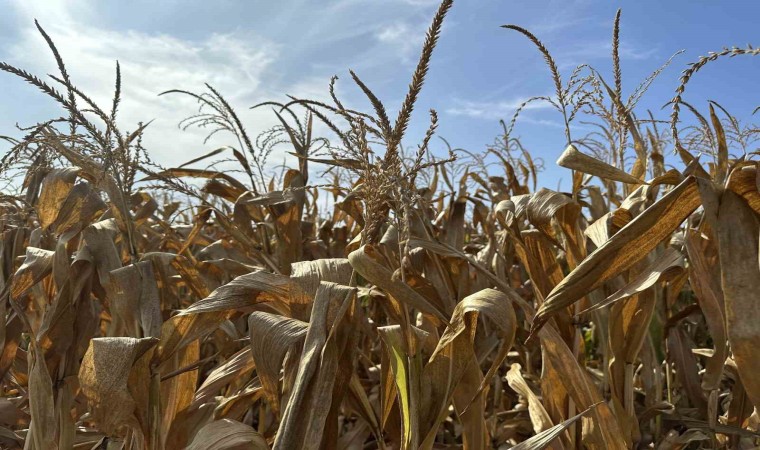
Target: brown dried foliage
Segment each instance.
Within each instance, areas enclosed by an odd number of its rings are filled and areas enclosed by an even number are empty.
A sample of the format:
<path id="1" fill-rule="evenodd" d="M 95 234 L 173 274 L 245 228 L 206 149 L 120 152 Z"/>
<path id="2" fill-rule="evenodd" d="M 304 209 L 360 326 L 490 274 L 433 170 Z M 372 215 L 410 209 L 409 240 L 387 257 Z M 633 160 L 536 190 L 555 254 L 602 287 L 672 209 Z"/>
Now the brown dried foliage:
<path id="1" fill-rule="evenodd" d="M 571 193 L 535 188 L 540 163 L 511 134 L 521 107 L 489 153 L 497 165 L 482 157 L 435 159 L 428 149 L 439 119 L 433 111 L 429 129 L 414 155 L 404 155 L 401 144 L 451 1 L 445 0 L 436 13 L 405 100 L 393 125 L 383 104 L 353 71 L 350 76 L 372 105 L 372 114 L 346 109 L 329 86 L 333 104 L 293 98 L 286 104 L 270 102 L 281 125 L 252 140 L 231 105 L 210 85 L 208 94 L 174 91 L 197 98 L 203 109 L 183 125 L 213 125 L 237 138 L 238 146 L 217 150 L 173 169 L 152 165 L 139 140 L 146 127 L 124 134 L 116 126 L 120 76 L 110 113 L 103 110 L 73 85 L 53 42 L 40 28 L 58 63 L 65 94 L 31 74 L 1 62 L 0 69 L 23 78 L 59 102 L 70 116 L 33 126 L 2 161 L 3 171 L 22 166 L 24 194 L 0 197 L 0 447 L 11 449 L 293 449 L 678 448 L 695 447 L 752 448 L 758 444 L 760 317 L 755 299 L 759 291 L 760 169 L 746 149 L 754 134 L 715 104 L 728 118 L 720 120 L 711 104 L 710 115 L 674 144 L 687 166 L 666 171 L 663 157 L 668 138 L 657 130 L 657 121 L 638 121 L 632 108 L 657 72 L 623 102 L 618 46 L 620 13 L 614 18 L 612 89 L 588 66 L 579 66 L 564 85 L 548 48 L 525 28 L 509 26 L 539 46 L 555 82 L 556 98 L 534 98 L 552 103 L 564 116 L 568 146 L 557 163 L 574 171 Z M 267 180 L 265 160 L 276 144 L 289 146 L 299 165 Z M 704 57 L 686 71 L 672 106 L 674 136 L 685 84 L 706 63 L 722 56 L 758 53 L 736 48 Z M 230 151 L 243 176 L 189 166 Z M 595 116 L 599 132 L 574 141 L 569 129 L 576 114 Z M 332 184 L 310 185 L 309 166 L 326 164 Z M 326 125 L 339 146 L 312 134 L 315 120 Z M 699 151 L 714 158 L 704 167 L 694 155 Z M 327 209 L 317 207 L 319 194 L 331 197 Z M 635 162 L 626 169 L 626 149 L 635 152 Z"/>

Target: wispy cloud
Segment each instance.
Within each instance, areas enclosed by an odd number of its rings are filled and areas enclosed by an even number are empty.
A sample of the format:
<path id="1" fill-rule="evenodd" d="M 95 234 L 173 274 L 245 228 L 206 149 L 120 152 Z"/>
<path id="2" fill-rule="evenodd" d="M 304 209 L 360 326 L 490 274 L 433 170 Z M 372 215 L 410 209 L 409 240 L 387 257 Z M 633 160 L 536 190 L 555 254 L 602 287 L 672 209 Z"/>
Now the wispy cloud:
<path id="1" fill-rule="evenodd" d="M 543 17 L 541 21 L 532 24 L 526 27 L 529 30 L 540 39 L 544 39 L 562 32 L 572 31 L 589 23 L 592 20 L 586 16 L 581 16 L 569 11 L 555 12 L 555 14 Z"/>
<path id="2" fill-rule="evenodd" d="M 563 53 L 569 58 L 588 59 L 609 58 L 612 51 L 611 41 L 593 41 L 592 42 L 580 43 L 572 49 Z M 619 50 L 621 58 L 635 60 L 644 60 L 649 59 L 657 55 L 658 51 L 658 47 L 643 48 L 629 42 L 621 42 Z"/>
<path id="3" fill-rule="evenodd" d="M 553 120 L 537 118 L 527 114 L 525 115 L 521 115 L 518 120 L 518 123 L 527 123 L 535 125 L 547 126 L 560 129 L 564 128 L 564 124 L 557 120 Z"/>
<path id="4" fill-rule="evenodd" d="M 388 0 L 382 3 L 394 3 L 407 5 L 417 7 L 431 7 L 438 6 L 441 2 L 441 0 Z M 375 5 L 380 4 L 375 0 L 338 0 L 333 3 L 333 7 L 337 7 L 339 8 L 349 6 L 373 4 Z"/>
<path id="5" fill-rule="evenodd" d="M 458 99 L 454 100 L 454 106 L 446 109 L 445 112 L 450 115 L 492 120 L 505 119 L 510 119 L 514 112 L 529 98 L 522 98 L 510 101 L 471 101 Z M 524 111 L 549 109 L 553 107 L 546 102 L 540 101 L 535 101 L 528 104 L 523 110 Z"/>
<path id="6" fill-rule="evenodd" d="M 592 64 L 596 61 L 601 60 L 611 60 L 612 48 L 611 42 L 607 40 L 596 40 L 576 44 L 571 47 L 555 53 L 559 66 L 564 69 L 576 66 L 581 63 L 587 63 Z M 656 57 L 660 54 L 659 48 L 655 46 L 647 48 L 633 44 L 629 42 L 621 42 L 619 53 L 624 64 L 627 61 L 642 61 L 649 60 Z"/>
<path id="7" fill-rule="evenodd" d="M 549 0 L 549 6 L 542 13 L 534 18 L 531 18 L 531 22 L 523 25 L 540 39 L 547 39 L 562 33 L 574 32 L 587 26 L 594 21 L 586 10 L 589 6 L 593 6 L 589 0 Z"/>
<path id="8" fill-rule="evenodd" d="M 440 4 L 442 2 L 439 0 L 398 0 L 404 3 L 409 4 L 409 5 L 426 7 L 431 6 L 436 6 Z"/>

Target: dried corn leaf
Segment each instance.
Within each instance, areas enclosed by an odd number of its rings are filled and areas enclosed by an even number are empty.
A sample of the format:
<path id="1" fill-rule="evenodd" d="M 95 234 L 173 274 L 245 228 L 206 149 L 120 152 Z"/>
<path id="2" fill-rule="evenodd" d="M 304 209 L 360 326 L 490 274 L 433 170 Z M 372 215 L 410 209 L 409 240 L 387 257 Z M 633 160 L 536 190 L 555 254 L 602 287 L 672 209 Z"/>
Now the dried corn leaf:
<path id="1" fill-rule="evenodd" d="M 55 404 L 53 382 L 41 350 L 33 344 L 29 354 L 29 397 L 30 403 L 29 412 L 32 419 L 30 423 L 27 438 L 27 444 L 31 443 L 32 448 L 42 448 L 54 450 L 59 448 L 56 433 L 59 417 Z"/>
<path id="2" fill-rule="evenodd" d="M 245 186 L 238 180 L 226 173 L 217 171 L 200 169 L 194 169 L 184 167 L 186 168 L 171 168 L 161 172 L 146 177 L 141 181 L 150 181 L 168 177 L 181 177 L 204 178 L 211 179 L 220 178 L 227 182 L 231 185 L 243 191 L 247 190 Z"/>
<path id="3" fill-rule="evenodd" d="M 534 431 L 538 434 L 552 427 L 552 421 L 537 395 L 533 391 L 522 376 L 520 364 L 515 363 L 511 365 L 510 370 L 506 373 L 506 378 L 509 385 L 513 390 L 525 398 L 528 404 L 528 409 L 531 421 Z"/>
<path id="4" fill-rule="evenodd" d="M 353 305 L 356 289 L 324 281 L 317 289 L 314 304 L 292 393 L 289 399 L 273 448 L 287 450 L 330 448 L 335 446 L 335 442 L 329 443 L 332 428 L 337 424 L 337 417 L 334 413 L 331 421 L 331 411 L 337 412 L 350 376 L 341 360 L 347 361 L 349 368 L 352 364 L 350 344 L 348 340 L 352 333 L 347 321 L 343 321 L 346 311 Z M 309 418 L 304 418 L 301 411 L 310 411 Z"/>
<path id="5" fill-rule="evenodd" d="M 546 448 L 568 428 L 577 421 L 589 413 L 594 406 L 592 406 L 571 418 L 540 433 L 510 448 L 513 450 L 540 450 Z"/>
<path id="6" fill-rule="evenodd" d="M 710 239 L 694 230 L 689 230 L 685 242 L 689 258 L 689 279 L 691 287 L 696 295 L 698 304 L 703 313 L 715 348 L 713 354 L 709 356 L 705 368 L 705 373 L 702 379 L 702 388 L 707 391 L 719 388 L 728 351 L 724 301 L 723 291 L 721 285 L 721 265 L 719 261 L 717 244 L 714 239 Z"/>
<path id="7" fill-rule="evenodd" d="M 139 339 L 124 337 L 106 337 L 92 339 L 83 360 L 79 373 L 80 384 L 94 420 L 102 431 L 111 437 L 124 437 L 130 429 L 141 434 L 146 424 L 139 421 L 144 415 L 141 411 L 147 411 L 148 404 L 138 404 L 136 399 L 149 391 L 150 378 L 133 379 L 132 373 L 139 368 L 140 361 L 147 362 L 158 339 L 151 337 Z"/>
<path id="8" fill-rule="evenodd" d="M 642 259 L 657 245 L 669 236 L 699 205 L 699 196 L 694 177 L 689 177 L 643 212 L 580 263 L 561 283 L 554 288 L 536 314 L 531 330 L 532 337 L 553 314 L 571 304 L 598 287 L 604 282 L 625 270 Z"/>
<path id="9" fill-rule="evenodd" d="M 577 360 L 558 333 L 551 327 L 544 327 L 539 332 L 545 360 L 560 375 L 556 381 L 563 385 L 568 394 L 579 408 L 588 409 L 597 404 L 592 410 L 593 421 L 587 424 L 592 428 L 583 431 L 589 441 L 600 448 L 619 449 L 627 448 L 618 422 L 609 407 L 602 402 L 603 398 L 597 387 L 593 384 L 587 374 L 580 366 Z"/>
<path id="10" fill-rule="evenodd" d="M 42 183 L 40 194 L 36 207 L 40 225 L 43 229 L 47 229 L 55 220 L 59 214 L 61 205 L 66 199 L 74 185 L 75 181 L 80 169 L 76 167 L 52 169 L 45 177 Z"/>
<path id="11" fill-rule="evenodd" d="M 392 272 L 384 265 L 380 261 L 381 256 L 375 247 L 368 244 L 349 254 L 348 258 L 352 267 L 364 278 L 382 289 L 391 295 L 399 301 L 417 309 L 422 312 L 433 316 L 446 323 L 447 319 L 443 313 L 419 294 L 406 284 L 393 279 Z"/>
<path id="12" fill-rule="evenodd" d="M 280 415 L 280 373 L 286 353 L 295 346 L 300 344 L 307 332 L 308 325 L 303 322 L 279 315 L 262 312 L 253 312 L 249 317 L 249 326 L 251 341 L 251 354 L 256 367 L 257 373 L 262 385 L 264 394 L 275 414 Z"/>
<path id="13" fill-rule="evenodd" d="M 219 311 L 225 311 L 239 309 L 252 306 L 259 303 L 279 301 L 286 304 L 292 296 L 299 297 L 303 294 L 288 277 L 259 270 L 248 274 L 240 276 L 213 291 L 209 296 L 194 303 L 189 307 L 182 311 L 182 315 L 198 314 Z"/>
<path id="14" fill-rule="evenodd" d="M 254 370 L 255 366 L 251 353 L 251 347 L 245 347 L 237 352 L 226 360 L 225 362 L 208 374 L 202 384 L 195 392 L 193 400 L 193 404 L 200 405 L 205 403 L 211 399 L 224 386 L 228 384 L 235 379 L 248 376 Z"/>
<path id="15" fill-rule="evenodd" d="M 577 314 L 580 315 L 603 308 L 642 292 L 662 281 L 667 281 L 683 271 L 684 263 L 683 255 L 677 250 L 670 246 L 648 266 L 622 288 L 608 297 L 603 301 L 596 304 Z"/>
<path id="16" fill-rule="evenodd" d="M 760 362 L 756 355 L 760 342 L 760 329 L 757 325 L 760 321 L 760 311 L 757 307 L 757 294 L 760 290 L 760 260 L 758 256 L 758 235 L 760 228 L 757 216 L 742 198 L 731 191 L 725 191 L 722 196 L 718 213 L 718 238 L 720 254 L 722 285 L 725 304 L 728 338 L 737 368 L 748 396 L 756 407 L 760 407 L 760 379 L 757 375 L 760 371 Z"/>
<path id="17" fill-rule="evenodd" d="M 199 430 L 191 443 L 186 449 L 189 450 L 267 450 L 268 447 L 264 438 L 251 427 L 240 422 L 228 419 L 223 419 L 208 423 Z"/>
<path id="18" fill-rule="evenodd" d="M 160 297 L 152 263 L 148 261 L 142 261 L 110 272 L 110 282 L 108 286 L 112 312 L 115 319 L 120 320 L 125 328 L 127 335 L 137 337 L 159 337 L 163 321 L 161 313 Z"/>

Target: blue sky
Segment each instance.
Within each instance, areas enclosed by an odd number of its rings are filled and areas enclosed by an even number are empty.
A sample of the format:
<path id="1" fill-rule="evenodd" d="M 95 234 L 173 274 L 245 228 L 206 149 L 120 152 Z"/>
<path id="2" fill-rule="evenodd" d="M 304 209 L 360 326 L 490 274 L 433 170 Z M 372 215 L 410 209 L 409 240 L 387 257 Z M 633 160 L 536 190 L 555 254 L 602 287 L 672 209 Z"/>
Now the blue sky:
<path id="1" fill-rule="evenodd" d="M 348 69 L 354 69 L 394 113 L 404 96 L 426 29 L 439 2 L 426 0 L 234 1 L 152 1 L 104 2 L 92 0 L 31 2 L 22 0 L 0 0 L 0 59 L 40 74 L 53 73 L 55 66 L 32 22 L 37 17 L 58 45 L 75 83 L 106 106 L 110 102 L 115 59 L 122 65 L 124 99 L 120 124 L 130 130 L 139 121 L 156 120 L 147 131 L 145 142 L 155 159 L 167 165 L 183 162 L 226 142 L 222 138 L 203 147 L 200 131 L 180 132 L 176 122 L 195 111 L 195 103 L 180 97 L 156 97 L 159 92 L 173 88 L 200 90 L 207 81 L 219 88 L 241 112 L 251 133 L 266 129 L 275 122 L 270 111 L 247 111 L 247 107 L 264 100 L 283 100 L 286 93 L 302 97 L 326 98 L 330 76 L 339 75 L 338 94 L 352 107 L 370 109 L 350 80 Z M 527 97 L 552 93 L 552 83 L 539 52 L 520 34 L 499 27 L 506 23 L 518 24 L 534 32 L 553 53 L 566 77 L 575 65 L 587 62 L 611 80 L 610 39 L 615 9 L 623 7 L 621 40 L 624 95 L 678 50 L 684 50 L 645 95 L 638 108 L 639 115 L 651 108 L 658 118 L 666 119 L 670 110 L 659 110 L 673 95 L 681 71 L 698 56 L 725 46 L 755 44 L 760 2 L 656 1 L 619 2 L 582 0 L 548 1 L 458 0 L 449 15 L 405 145 L 415 145 L 427 127 L 427 109 L 437 109 L 440 117 L 439 134 L 455 146 L 481 153 L 500 131 L 499 119 L 510 119 L 515 107 Z M 754 82 L 760 73 L 760 58 L 742 57 L 708 65 L 690 84 L 684 99 L 706 112 L 706 99 L 716 100 L 739 118 L 749 118 L 760 102 Z M 547 108 L 533 108 L 524 114 L 515 131 L 530 151 L 547 162 L 540 184 L 554 187 L 569 174 L 553 165 L 565 142 L 558 114 Z M 0 74 L 0 134 L 20 135 L 14 124 L 29 125 L 60 113 L 49 99 L 9 74 Z"/>

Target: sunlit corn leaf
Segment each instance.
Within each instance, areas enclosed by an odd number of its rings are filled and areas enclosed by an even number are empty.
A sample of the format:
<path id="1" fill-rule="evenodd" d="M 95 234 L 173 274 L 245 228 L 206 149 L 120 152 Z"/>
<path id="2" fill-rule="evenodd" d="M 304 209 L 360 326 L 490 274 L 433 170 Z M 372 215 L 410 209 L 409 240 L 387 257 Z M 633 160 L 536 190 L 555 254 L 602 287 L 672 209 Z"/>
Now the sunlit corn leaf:
<path id="1" fill-rule="evenodd" d="M 176 352 L 168 361 L 160 365 L 158 369 L 162 374 L 160 381 L 160 404 L 152 404 L 152 414 L 161 414 L 160 425 L 160 429 L 155 431 L 161 441 L 168 436 L 175 419 L 179 413 L 188 409 L 193 401 L 199 378 L 198 363 L 203 361 L 200 357 L 200 350 L 201 346 L 199 341 L 195 341 Z"/>
<path id="2" fill-rule="evenodd" d="M 538 332 L 541 339 L 542 352 L 546 359 L 544 363 L 549 370 L 545 371 L 546 386 L 557 386 L 562 385 L 567 394 L 579 408 L 590 408 L 595 405 L 591 412 L 594 421 L 586 424 L 589 428 L 583 431 L 589 441 L 603 448 L 626 448 L 625 440 L 617 419 L 606 404 L 600 403 L 603 399 L 598 389 L 582 368 L 559 334 L 551 327 L 544 327 Z"/>
<path id="3" fill-rule="evenodd" d="M 57 234 L 61 234 L 66 233 L 70 235 L 76 234 L 92 220 L 98 214 L 106 209 L 106 205 L 101 198 L 98 192 L 91 187 L 89 183 L 85 182 L 80 182 L 73 187 L 63 202 L 59 207 L 59 213 L 49 227 Z"/>
<path id="4" fill-rule="evenodd" d="M 37 211 L 41 227 L 46 230 L 56 219 L 63 203 L 73 187 L 80 169 L 74 166 L 51 170 L 45 177 L 42 183 L 40 194 L 37 204 Z"/>
<path id="5" fill-rule="evenodd" d="M 525 398 L 528 404 L 528 410 L 534 431 L 538 434 L 552 427 L 552 421 L 542 404 L 539 398 L 530 387 L 524 378 L 521 372 L 521 366 L 517 363 L 513 363 L 506 375 L 507 382 L 511 388 Z"/>
<path id="6" fill-rule="evenodd" d="M 182 315 L 198 314 L 238 309 L 252 306 L 258 303 L 271 302 L 278 302 L 287 303 L 290 297 L 303 295 L 295 284 L 287 277 L 260 270 L 238 277 L 215 290 L 207 297 L 196 302 L 182 311 Z"/>
<path id="7" fill-rule="evenodd" d="M 395 325 L 377 328 L 386 350 L 390 367 L 389 374 L 393 377 L 393 381 L 397 395 L 402 427 L 401 444 L 403 449 L 415 448 L 419 445 L 420 437 L 419 423 L 420 419 L 419 415 L 420 399 L 419 373 L 422 361 L 419 353 L 410 353 L 404 340 L 403 332 L 400 325 Z M 425 331 L 413 327 L 412 343 L 417 346 L 424 337 Z"/>
<path id="8" fill-rule="evenodd" d="M 330 282 L 343 285 L 350 285 L 353 270 L 347 258 L 323 258 L 312 261 L 300 261 L 292 264 L 290 279 L 297 284 L 303 294 L 302 296 L 291 295 L 288 302 L 288 306 L 292 317 L 307 320 L 312 309 L 311 302 L 322 282 Z"/>
<path id="9" fill-rule="evenodd" d="M 537 312 L 531 330 L 531 336 L 535 334 L 554 313 L 578 300 L 587 293 L 598 287 L 605 281 L 625 270 L 642 259 L 657 245 L 670 235 L 699 205 L 699 196 L 694 178 L 690 177 L 652 205 L 586 258 L 558 285 L 554 288 Z"/>
<path id="10" fill-rule="evenodd" d="M 728 173 L 728 165 L 729 161 L 728 146 L 726 138 L 726 134 L 722 124 L 716 113 L 712 103 L 709 106 L 711 123 L 712 123 L 715 135 L 717 150 L 717 164 L 715 177 L 715 181 L 720 184 L 724 181 Z"/>
<path id="11" fill-rule="evenodd" d="M 465 428 L 464 441 L 468 448 L 481 448 L 485 443 L 484 438 L 486 433 L 485 418 L 482 414 L 481 393 L 505 358 L 513 342 L 517 324 L 513 307 L 507 295 L 493 289 L 485 289 L 463 299 L 455 308 L 450 322 L 440 339 L 430 359 L 430 363 L 425 368 L 423 382 L 423 407 L 439 414 L 447 408 L 448 398 L 454 394 L 453 400 Z M 496 326 L 500 331 L 502 342 L 485 379 L 475 361 L 475 351 L 472 345 L 474 340 L 480 315 L 489 319 L 489 323 Z M 431 383 L 444 385 L 432 387 L 436 396 L 424 396 Z M 427 435 L 429 440 L 432 432 L 437 428 L 437 422 L 427 425 L 431 427 Z M 435 366 L 439 357 L 446 362 L 439 367 Z M 440 421 L 440 416 L 432 416 Z"/>
<path id="12" fill-rule="evenodd" d="M 629 174 L 596 158 L 582 153 L 575 146 L 571 144 L 565 150 L 557 161 L 557 165 L 570 169 L 575 170 L 596 176 L 604 180 L 611 180 L 636 185 L 644 183 L 639 179 Z"/>
<path id="13" fill-rule="evenodd" d="M 29 289 L 51 273 L 52 269 L 54 252 L 47 250 L 31 247 L 27 247 L 26 251 L 26 255 L 23 263 L 16 272 L 13 277 L 10 286 L 10 291 L 11 299 L 17 299 Z"/>

